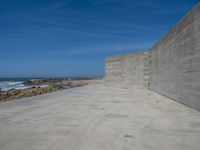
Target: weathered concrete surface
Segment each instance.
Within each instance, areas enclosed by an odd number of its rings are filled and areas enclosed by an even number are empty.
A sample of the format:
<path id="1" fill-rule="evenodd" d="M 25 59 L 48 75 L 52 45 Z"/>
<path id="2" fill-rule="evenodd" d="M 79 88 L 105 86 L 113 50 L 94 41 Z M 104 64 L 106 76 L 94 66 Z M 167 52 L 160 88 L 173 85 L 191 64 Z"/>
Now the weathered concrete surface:
<path id="1" fill-rule="evenodd" d="M 182 20 L 178 22 L 176 26 L 169 32 L 154 46 L 147 52 L 143 54 L 134 53 L 125 55 L 113 56 L 107 58 L 105 70 L 106 74 L 105 78 L 106 78 L 105 82 L 106 86 L 116 86 L 128 88 L 133 87 L 147 88 L 155 91 L 170 98 L 193 108 L 200 111 L 200 1 Z"/>
<path id="2" fill-rule="evenodd" d="M 9 101 L 4 103 L 0 103 L 0 150 L 7 150 L 67 150 L 142 150 L 200 150 L 200 112 L 194 110 L 181 104 L 148 90 L 107 88 L 102 84 L 98 84 L 60 91 L 54 93 L 13 101 Z"/>
<path id="3" fill-rule="evenodd" d="M 200 3 L 196 6 L 168 33 L 151 49 L 152 61 L 150 72 L 151 72 L 150 79 L 150 89 L 151 89 L 169 97 L 179 102 L 189 106 L 196 109 L 200 111 Z"/>
<path id="4" fill-rule="evenodd" d="M 105 86 L 110 87 L 122 87 L 122 55 L 117 55 L 110 57 L 106 57 L 105 60 Z"/>
<path id="5" fill-rule="evenodd" d="M 116 55 L 114 56 L 106 57 L 105 64 L 105 85 L 108 87 L 112 87 L 112 86 L 116 87 L 129 88 L 147 88 L 148 84 L 146 81 L 147 79 L 145 72 L 146 74 L 146 64 L 144 63 L 146 55 L 148 56 L 149 55 L 144 52 L 140 52 L 142 53 L 132 53 L 124 55 Z"/>

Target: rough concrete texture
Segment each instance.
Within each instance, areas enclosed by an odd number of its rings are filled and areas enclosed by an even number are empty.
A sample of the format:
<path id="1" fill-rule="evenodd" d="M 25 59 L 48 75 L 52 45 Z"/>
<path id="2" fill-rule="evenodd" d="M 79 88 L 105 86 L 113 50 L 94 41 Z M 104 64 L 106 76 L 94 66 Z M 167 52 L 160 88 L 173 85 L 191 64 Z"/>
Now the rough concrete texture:
<path id="1" fill-rule="evenodd" d="M 120 84 L 125 83 L 125 85 L 134 85 L 131 83 L 138 83 L 138 85 L 142 85 L 143 87 L 148 88 L 173 99 L 177 101 L 200 111 L 200 3 L 198 3 L 182 20 L 178 22 L 176 26 L 169 32 L 156 44 L 149 51 L 144 54 L 144 62 L 140 56 L 140 63 L 133 58 L 130 57 L 138 54 L 125 55 L 121 55 L 120 58 L 126 57 L 130 56 L 126 63 L 124 64 L 119 63 L 120 67 L 117 68 L 119 73 L 116 73 L 115 62 L 111 60 L 117 56 L 113 56 L 106 59 L 106 85 L 114 86 L 110 83 L 116 83 Z M 122 68 L 129 68 L 128 75 L 120 70 Z M 140 69 L 138 70 L 134 68 L 138 68 L 137 67 L 145 69 Z"/>
<path id="2" fill-rule="evenodd" d="M 106 57 L 105 70 L 105 84 L 107 87 L 112 86 L 126 88 L 144 88 L 148 86 L 146 82 L 145 73 L 145 69 L 144 58 L 146 53 L 142 53 L 144 52 L 140 53 L 134 53 L 123 55 L 119 55 L 108 57 Z"/>
<path id="3" fill-rule="evenodd" d="M 171 100 L 152 91 L 141 89 L 131 89 L 107 88 L 102 84 L 98 84 L 65 90 L 39 96 L 13 101 L 9 101 L 4 103 L 0 103 L 0 150 L 7 150 L 75 150 L 160 150 L 200 150 L 200 112 L 194 110 L 181 104 Z"/>
<path id="4" fill-rule="evenodd" d="M 154 90 L 175 100 L 198 110 L 200 110 L 200 3 L 192 10 L 168 33 L 151 49 L 152 61 L 150 72 L 151 72 L 150 79 L 150 89 Z"/>

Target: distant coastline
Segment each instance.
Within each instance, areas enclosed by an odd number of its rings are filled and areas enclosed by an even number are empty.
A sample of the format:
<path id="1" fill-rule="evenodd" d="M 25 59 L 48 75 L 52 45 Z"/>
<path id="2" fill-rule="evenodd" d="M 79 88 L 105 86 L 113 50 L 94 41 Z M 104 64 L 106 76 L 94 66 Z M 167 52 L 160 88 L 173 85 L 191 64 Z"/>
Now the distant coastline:
<path id="1" fill-rule="evenodd" d="M 25 89 L 30 87 L 25 86 L 23 83 L 27 81 L 38 80 L 42 78 L 0 78 L 0 88 L 2 91 L 6 91 L 12 89 Z"/>
<path id="2" fill-rule="evenodd" d="M 77 87 L 89 84 L 94 82 L 98 79 L 97 78 L 89 77 L 76 77 L 74 78 L 68 77 L 64 78 L 0 78 L 0 102 L 5 101 L 18 99 L 20 98 L 27 97 L 44 94 L 44 93 L 48 93 L 56 91 L 70 88 Z"/>
<path id="3" fill-rule="evenodd" d="M 11 82 L 24 82 L 30 80 L 34 80 L 43 79 L 45 78 L 41 78 L 37 77 L 37 78 L 32 77 L 34 78 L 30 78 L 26 77 L 28 78 L 0 78 L 0 82 L 10 81 Z"/>
<path id="4" fill-rule="evenodd" d="M 25 89 L 30 88 L 31 85 L 23 84 L 25 83 L 29 81 L 29 82 L 32 81 L 41 81 L 43 80 L 43 84 L 45 85 L 41 85 L 42 83 L 38 84 L 38 82 L 36 85 L 44 86 L 51 80 L 63 81 L 78 80 L 84 80 L 93 79 L 93 77 L 70 77 L 54 78 L 37 77 L 28 77 L 26 78 L 0 78 L 0 89 L 4 91 L 6 91 L 12 89 Z"/>

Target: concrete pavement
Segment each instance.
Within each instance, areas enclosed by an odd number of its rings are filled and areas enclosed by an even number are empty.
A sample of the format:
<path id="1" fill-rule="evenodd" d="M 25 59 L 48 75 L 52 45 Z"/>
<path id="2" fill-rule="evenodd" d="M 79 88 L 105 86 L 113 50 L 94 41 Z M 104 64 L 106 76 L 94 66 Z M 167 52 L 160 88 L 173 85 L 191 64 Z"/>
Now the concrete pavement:
<path id="1" fill-rule="evenodd" d="M 0 103 L 0 150 L 76 150 L 200 150 L 200 112 L 173 101 L 152 91 L 137 89 L 127 89 L 107 88 L 100 84 L 95 84 L 56 92 L 19 100 Z"/>

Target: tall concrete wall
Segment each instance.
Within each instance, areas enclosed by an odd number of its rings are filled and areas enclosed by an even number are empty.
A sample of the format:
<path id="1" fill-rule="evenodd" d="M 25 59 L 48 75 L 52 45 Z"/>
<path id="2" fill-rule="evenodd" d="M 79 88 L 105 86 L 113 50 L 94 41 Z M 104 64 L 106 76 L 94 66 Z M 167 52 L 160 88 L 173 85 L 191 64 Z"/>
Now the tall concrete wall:
<path id="1" fill-rule="evenodd" d="M 119 56 L 106 57 L 105 62 L 105 85 L 109 87 L 110 86 L 117 87 L 121 87 L 122 75 L 122 57 L 121 55 L 117 55 Z"/>
<path id="2" fill-rule="evenodd" d="M 105 77 L 105 82 L 106 86 L 112 86 L 126 88 L 145 88 L 149 85 L 146 82 L 147 78 L 145 74 L 146 72 L 147 74 L 147 65 L 148 64 L 144 63 L 144 57 L 148 56 L 148 53 L 133 53 L 131 54 L 123 55 L 119 55 L 108 57 L 106 58 L 105 71 L 106 76 Z"/>
<path id="3" fill-rule="evenodd" d="M 151 75 L 150 76 L 150 89 L 154 90 L 179 102 L 194 108 L 200 111 L 200 4 L 195 7 L 168 33 L 150 50 L 152 60 L 150 68 Z"/>
<path id="4" fill-rule="evenodd" d="M 105 82 L 107 86 L 115 86 L 127 88 L 132 87 L 148 88 L 173 99 L 179 102 L 189 106 L 198 110 L 200 110 L 200 3 L 198 3 L 182 20 L 177 23 L 175 27 L 169 32 L 156 44 L 149 51 L 145 53 L 141 53 L 113 56 L 106 58 L 106 73 Z"/>

